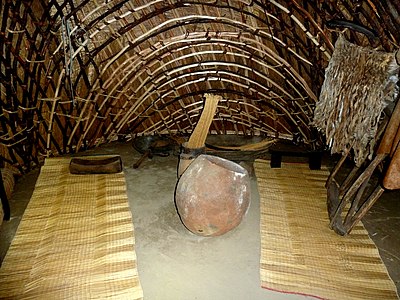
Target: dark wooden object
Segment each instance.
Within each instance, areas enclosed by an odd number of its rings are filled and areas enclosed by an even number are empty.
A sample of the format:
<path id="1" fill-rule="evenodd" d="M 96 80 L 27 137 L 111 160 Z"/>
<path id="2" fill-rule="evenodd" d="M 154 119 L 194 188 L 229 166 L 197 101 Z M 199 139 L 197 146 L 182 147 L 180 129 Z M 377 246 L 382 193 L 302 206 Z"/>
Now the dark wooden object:
<path id="1" fill-rule="evenodd" d="M 176 141 L 168 137 L 164 136 L 141 136 L 134 139 L 132 145 L 136 150 L 142 154 L 142 155 L 136 163 L 134 163 L 132 167 L 135 169 L 139 167 L 147 157 L 151 159 L 154 155 L 165 157 L 170 155 L 176 145 Z"/>
<path id="2" fill-rule="evenodd" d="M 398 101 L 385 131 L 382 141 L 377 152 L 387 154 L 390 156 L 390 162 L 385 175 L 383 182 L 383 186 L 388 189 L 400 189 L 400 124 L 400 99 Z"/>
<path id="3" fill-rule="evenodd" d="M 328 190 L 327 199 L 328 212 L 330 220 L 330 227 L 337 233 L 341 235 L 349 234 L 354 227 L 364 216 L 385 191 L 386 186 L 382 186 L 382 182 L 373 182 L 371 178 L 375 170 L 380 166 L 382 171 L 385 169 L 384 162 L 389 157 L 389 167 L 397 162 L 391 156 L 398 142 L 396 138 L 400 121 L 400 100 L 398 100 L 395 109 L 389 119 L 381 124 L 382 129 L 384 129 L 384 133 L 378 148 L 371 161 L 365 161 L 359 166 L 354 167 L 343 182 L 339 184 L 335 177 L 341 169 L 349 153 L 344 153 L 341 158 L 332 171 L 326 183 L 326 186 Z M 368 186 L 373 187 L 368 190 Z M 387 173 L 385 179 L 389 176 Z M 398 178 L 393 180 L 397 182 Z"/>
<path id="4" fill-rule="evenodd" d="M 142 155 L 137 162 L 134 163 L 132 167 L 135 169 L 139 168 L 139 167 L 143 162 L 146 158 L 150 158 L 151 159 L 153 155 L 152 156 L 152 151 L 149 149 L 150 150 L 146 150 Z"/>
<path id="5" fill-rule="evenodd" d="M 10 220 L 11 214 L 10 207 L 7 195 L 5 189 L 2 176 L 0 171 L 0 196 L 4 214 L 3 220 L 7 220 L 6 221 Z"/>
<path id="6" fill-rule="evenodd" d="M 94 156 L 88 157 L 72 158 L 70 164 L 69 169 L 71 174 L 104 174 L 117 173 L 122 172 L 122 164 L 121 157 L 117 155 L 118 156 L 102 157 L 96 157 Z"/>
<path id="7" fill-rule="evenodd" d="M 317 170 L 321 169 L 322 153 L 321 151 L 317 151 L 309 150 L 303 147 L 295 145 L 285 144 L 278 144 L 269 148 L 269 152 L 271 155 L 271 168 L 281 168 L 282 156 L 306 157 L 308 157 L 309 165 L 310 170 Z"/>
<path id="8" fill-rule="evenodd" d="M 345 153 L 337 164 L 328 179 L 326 185 L 328 191 L 327 196 L 327 200 L 328 212 L 330 220 L 330 228 L 340 235 L 348 235 L 354 227 L 363 217 L 382 194 L 384 190 L 379 183 L 375 183 L 371 182 L 371 178 L 375 170 L 383 161 L 387 156 L 384 154 L 378 154 L 370 163 L 365 163 L 362 168 L 356 167 L 350 172 L 342 184 L 338 183 L 335 177 L 342 166 L 347 156 Z M 372 193 L 367 190 L 367 186 L 374 184 Z M 347 213 L 344 209 L 349 206 Z M 357 171 L 361 169 L 361 173 Z"/>

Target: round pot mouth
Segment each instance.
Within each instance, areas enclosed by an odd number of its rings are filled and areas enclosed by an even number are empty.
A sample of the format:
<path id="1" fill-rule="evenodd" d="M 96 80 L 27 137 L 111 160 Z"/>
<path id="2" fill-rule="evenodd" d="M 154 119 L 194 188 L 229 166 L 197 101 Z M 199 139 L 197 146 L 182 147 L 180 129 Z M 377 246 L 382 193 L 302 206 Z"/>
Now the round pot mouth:
<path id="1" fill-rule="evenodd" d="M 211 163 L 216 165 L 220 167 L 236 173 L 241 173 L 239 174 L 247 175 L 248 173 L 246 169 L 238 164 L 232 161 L 219 157 L 211 155 L 203 154 L 198 157 L 199 158 L 203 158 L 210 162 Z"/>

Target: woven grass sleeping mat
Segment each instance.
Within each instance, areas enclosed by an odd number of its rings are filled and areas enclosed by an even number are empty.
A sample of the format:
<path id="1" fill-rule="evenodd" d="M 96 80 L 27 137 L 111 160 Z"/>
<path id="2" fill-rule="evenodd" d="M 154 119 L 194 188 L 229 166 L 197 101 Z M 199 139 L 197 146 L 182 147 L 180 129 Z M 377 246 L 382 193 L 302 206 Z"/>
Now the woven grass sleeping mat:
<path id="1" fill-rule="evenodd" d="M 38 179 L 33 194 L 0 270 L 0 298 L 25 299 L 143 299 L 143 294 L 138 275 L 136 264 L 134 230 L 126 192 L 125 177 L 123 173 L 107 174 L 73 175 L 69 173 L 70 158 L 52 158 L 46 160 Z"/>
<path id="2" fill-rule="evenodd" d="M 326 195 L 325 182 L 330 172 L 324 167 L 320 170 L 310 170 L 307 164 L 282 163 L 282 168 L 271 169 L 268 161 L 257 160 L 254 164 L 260 197 L 261 222 L 260 226 L 261 236 L 261 249 L 260 272 L 262 287 L 283 292 L 307 295 L 322 299 L 334 299 L 349 300 L 360 299 L 364 300 L 389 299 L 398 299 L 396 287 L 389 276 L 376 247 L 361 222 L 354 229 L 350 235 L 344 237 L 338 235 L 329 229 L 329 219 L 326 207 Z"/>

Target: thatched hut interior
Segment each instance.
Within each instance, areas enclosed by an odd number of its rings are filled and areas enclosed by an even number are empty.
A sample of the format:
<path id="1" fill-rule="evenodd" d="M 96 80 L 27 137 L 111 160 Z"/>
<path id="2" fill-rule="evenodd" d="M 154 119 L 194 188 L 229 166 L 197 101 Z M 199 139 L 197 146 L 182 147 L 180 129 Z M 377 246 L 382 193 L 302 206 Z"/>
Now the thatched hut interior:
<path id="1" fill-rule="evenodd" d="M 0 297 L 58 299 L 114 298 L 119 299 L 298 299 L 312 296 L 324 299 L 396 299 L 400 290 L 400 201 L 400 103 L 399 99 L 400 37 L 400 0 L 315 1 L 295 0 L 45 0 L 0 0 L 0 149 L 2 181 L 0 195 L 2 199 L 0 241 Z M 235 186 L 240 204 L 222 204 L 224 213 L 241 214 L 220 227 L 208 218 L 216 210 L 206 212 L 198 219 L 190 218 L 205 207 L 196 207 L 191 214 L 186 198 L 200 199 L 199 193 L 224 195 L 231 201 Z M 313 204 L 286 203 L 285 196 L 317 202 L 325 221 L 316 220 Z M 229 175 L 211 170 L 209 164 L 236 173 L 228 183 Z M 110 228 L 107 232 L 89 234 L 91 229 Z M 311 248 L 320 251 L 312 258 L 306 256 Z M 302 232 L 297 226 L 300 221 L 296 217 L 306 221 Z M 214 222 L 221 222 L 223 213 L 219 211 Z M 85 243 L 84 251 L 70 246 Z M 124 187 L 111 189 L 120 180 Z M 194 167 L 201 159 L 206 166 Z M 200 228 L 198 223 L 205 220 L 209 223 Z M 238 182 L 237 177 L 247 179 L 246 183 Z M 216 191 L 208 190 L 217 181 Z M 64 206 L 63 202 L 74 203 L 73 207 Z M 86 225 L 77 222 L 89 218 Z M 125 234 L 122 240 L 111 240 Z"/>

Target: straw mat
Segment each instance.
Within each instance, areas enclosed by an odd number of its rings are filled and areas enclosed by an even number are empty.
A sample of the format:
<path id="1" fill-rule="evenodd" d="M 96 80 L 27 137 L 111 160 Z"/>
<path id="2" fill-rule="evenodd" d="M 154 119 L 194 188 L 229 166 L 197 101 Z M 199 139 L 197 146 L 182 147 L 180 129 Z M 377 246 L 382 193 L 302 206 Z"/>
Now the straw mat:
<path id="1" fill-rule="evenodd" d="M 309 295 L 324 299 L 361 299 L 365 300 L 388 299 L 397 299 L 396 288 L 389 276 L 375 245 L 368 235 L 362 224 L 356 226 L 350 235 L 345 237 L 339 236 L 329 229 L 329 220 L 326 207 L 326 190 L 324 185 L 329 173 L 327 169 L 319 170 L 309 170 L 308 165 L 283 163 L 281 169 L 271 169 L 268 161 L 256 160 L 254 165 L 257 178 L 260 197 L 261 223 L 261 253 L 260 274 L 262 287 L 283 292 Z"/>
<path id="2" fill-rule="evenodd" d="M 143 294 L 137 271 L 132 218 L 127 199 L 124 173 L 107 174 L 73 175 L 69 173 L 69 158 L 52 158 L 46 160 L 36 184 L 35 189 L 10 248 L 0 269 L 0 298 L 23 299 L 143 299 Z"/>

